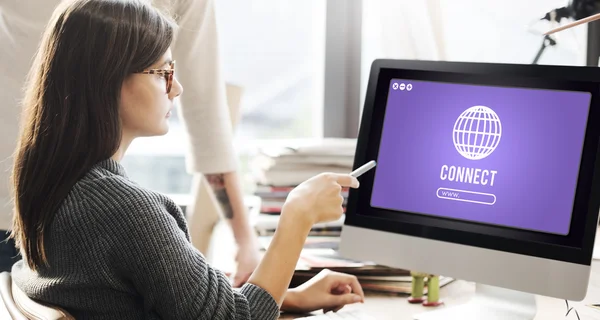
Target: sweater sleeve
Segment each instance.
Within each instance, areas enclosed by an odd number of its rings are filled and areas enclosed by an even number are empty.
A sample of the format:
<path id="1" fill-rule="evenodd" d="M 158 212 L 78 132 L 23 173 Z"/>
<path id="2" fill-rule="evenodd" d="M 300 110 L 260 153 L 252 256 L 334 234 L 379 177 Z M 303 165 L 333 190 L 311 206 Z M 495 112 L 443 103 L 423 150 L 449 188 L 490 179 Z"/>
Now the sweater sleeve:
<path id="1" fill-rule="evenodd" d="M 184 92 L 180 98 L 179 110 L 189 138 L 189 153 L 186 158 L 186 164 L 188 172 L 193 173 L 199 172 L 204 174 L 229 172 L 237 170 L 237 159 L 233 145 L 233 134 L 225 88 L 225 83 L 221 71 L 216 17 L 214 4 L 214 0 L 178 0 L 176 11 L 178 27 L 175 41 L 172 49 L 174 58 L 177 62 L 176 69 L 176 75 L 184 88 Z"/>
<path id="2" fill-rule="evenodd" d="M 160 201 L 133 188 L 127 189 L 118 190 L 120 209 L 110 209 L 111 228 L 114 232 L 111 265 L 116 266 L 116 272 L 131 283 L 143 298 L 145 310 L 158 313 L 162 319 L 278 319 L 279 309 L 277 304 L 270 294 L 260 287 L 250 284 L 245 284 L 239 292 L 234 291 L 225 275 L 209 265 L 202 254 L 192 246 L 175 219 Z M 108 204 L 96 204 L 97 208 L 114 206 Z"/>

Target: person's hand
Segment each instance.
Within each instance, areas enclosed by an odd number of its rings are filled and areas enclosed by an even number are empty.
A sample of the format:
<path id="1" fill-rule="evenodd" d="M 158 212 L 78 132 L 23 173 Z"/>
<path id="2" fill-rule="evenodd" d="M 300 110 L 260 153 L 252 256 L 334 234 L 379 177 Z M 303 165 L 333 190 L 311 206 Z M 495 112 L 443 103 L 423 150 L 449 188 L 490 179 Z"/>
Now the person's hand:
<path id="1" fill-rule="evenodd" d="M 260 256 L 259 249 L 254 245 L 250 243 L 250 244 L 239 245 L 236 257 L 236 265 L 237 265 L 235 274 L 233 274 L 232 279 L 232 286 L 237 288 L 243 286 L 247 281 L 258 265 L 260 261 Z"/>
<path id="2" fill-rule="evenodd" d="M 342 195 L 342 188 L 347 187 L 358 188 L 359 184 L 358 180 L 348 174 L 322 173 L 305 181 L 292 190 L 288 196 L 282 210 L 282 215 L 287 214 L 291 212 L 297 215 L 295 218 L 302 219 L 311 226 L 317 223 L 324 222 L 334 221 L 340 218 L 343 214 L 343 210 L 342 206 L 344 199 Z"/>
<path id="3" fill-rule="evenodd" d="M 322 309 L 325 313 L 331 311 L 337 312 L 346 305 L 364 301 L 364 293 L 356 277 L 351 275 L 335 272 L 325 269 L 305 283 L 296 288 L 288 290 L 282 305 L 282 311 L 298 313 L 306 313 Z"/>

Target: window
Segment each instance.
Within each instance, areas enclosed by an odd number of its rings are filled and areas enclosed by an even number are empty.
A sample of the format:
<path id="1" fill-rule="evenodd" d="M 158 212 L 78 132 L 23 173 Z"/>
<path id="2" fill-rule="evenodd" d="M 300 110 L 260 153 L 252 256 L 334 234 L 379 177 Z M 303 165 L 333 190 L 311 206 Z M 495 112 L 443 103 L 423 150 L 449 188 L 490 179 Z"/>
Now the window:
<path id="1" fill-rule="evenodd" d="M 241 158 L 241 169 L 247 168 L 248 155 L 255 139 L 318 137 L 322 135 L 323 93 L 323 82 L 325 51 L 325 28 L 326 2 L 317 0 L 297 0 L 289 1 L 267 0 L 248 0 L 244 1 L 220 0 L 216 4 L 223 72 L 227 82 L 244 88 L 241 104 L 241 119 L 236 132 L 235 143 Z M 129 176 L 144 186 L 163 193 L 172 194 L 190 193 L 191 187 L 191 177 L 185 170 L 186 137 L 176 113 L 170 119 L 171 128 L 169 133 L 163 137 L 140 138 L 133 143 L 123 161 Z"/>
<path id="2" fill-rule="evenodd" d="M 290 1 L 260 0 L 248 1 L 220 0 L 217 7 L 220 26 L 224 76 L 227 82 L 242 86 L 245 90 L 242 100 L 242 118 L 237 135 L 237 139 L 292 138 L 314 137 L 320 135 L 322 125 L 318 119 L 323 107 L 323 87 L 325 31 L 325 2 L 316 0 L 298 0 Z"/>

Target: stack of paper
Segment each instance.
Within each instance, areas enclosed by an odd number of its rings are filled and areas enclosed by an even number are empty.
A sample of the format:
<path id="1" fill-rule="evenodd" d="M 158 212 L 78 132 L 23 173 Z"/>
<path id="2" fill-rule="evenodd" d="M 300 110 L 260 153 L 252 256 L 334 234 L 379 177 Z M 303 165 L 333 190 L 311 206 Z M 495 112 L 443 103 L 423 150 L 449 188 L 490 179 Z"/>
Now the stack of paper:
<path id="1" fill-rule="evenodd" d="M 291 140 L 286 144 L 274 145 L 260 148 L 259 153 L 252 165 L 253 174 L 258 184 L 263 186 L 292 187 L 322 172 L 335 172 L 346 173 L 351 171 L 356 147 L 356 139 L 328 138 L 310 140 Z"/>

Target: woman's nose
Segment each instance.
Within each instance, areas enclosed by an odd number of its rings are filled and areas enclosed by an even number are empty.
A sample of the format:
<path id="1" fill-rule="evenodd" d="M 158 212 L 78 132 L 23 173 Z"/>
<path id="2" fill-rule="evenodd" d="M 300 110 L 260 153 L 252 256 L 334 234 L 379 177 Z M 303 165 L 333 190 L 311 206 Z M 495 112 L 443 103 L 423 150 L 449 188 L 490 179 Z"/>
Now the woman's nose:
<path id="1" fill-rule="evenodd" d="M 174 77 L 172 86 L 171 90 L 169 94 L 169 98 L 172 99 L 173 99 L 181 95 L 183 91 L 183 88 L 180 82 Z"/>

